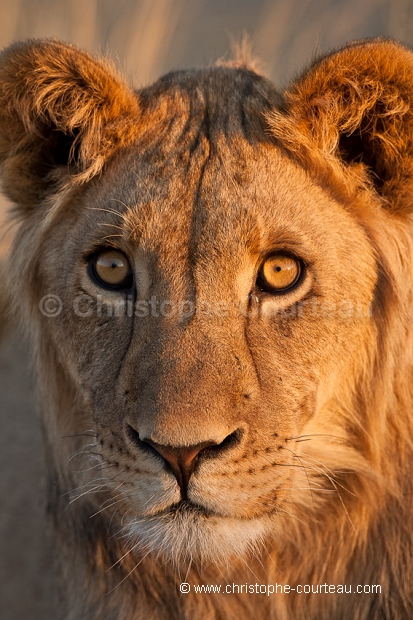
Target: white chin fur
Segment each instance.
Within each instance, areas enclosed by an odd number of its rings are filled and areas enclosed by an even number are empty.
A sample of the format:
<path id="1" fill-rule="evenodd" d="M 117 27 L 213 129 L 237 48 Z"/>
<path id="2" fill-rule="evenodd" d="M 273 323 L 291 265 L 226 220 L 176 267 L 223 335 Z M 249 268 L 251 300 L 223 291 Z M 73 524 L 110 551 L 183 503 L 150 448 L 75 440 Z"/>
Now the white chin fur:
<path id="1" fill-rule="evenodd" d="M 132 520 L 124 525 L 131 547 L 144 554 L 151 553 L 172 563 L 177 567 L 185 565 L 190 561 L 200 565 L 214 564 L 223 565 L 229 564 L 234 557 L 243 557 L 257 550 L 262 544 L 271 522 L 268 516 L 258 519 L 244 520 L 213 516 L 207 516 L 195 510 L 180 509 L 169 513 L 147 518 Z"/>

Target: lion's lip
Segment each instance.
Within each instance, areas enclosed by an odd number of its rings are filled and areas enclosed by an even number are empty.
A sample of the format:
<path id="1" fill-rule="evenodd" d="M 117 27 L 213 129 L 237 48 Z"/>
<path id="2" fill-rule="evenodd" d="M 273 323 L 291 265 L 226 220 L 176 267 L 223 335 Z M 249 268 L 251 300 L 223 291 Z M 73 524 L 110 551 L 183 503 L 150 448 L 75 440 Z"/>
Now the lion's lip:
<path id="1" fill-rule="evenodd" d="M 206 517 L 217 516 L 215 513 L 203 506 L 186 499 L 183 499 L 178 502 L 172 505 L 165 509 L 154 514 L 153 516 L 159 517 L 162 516 L 176 516 L 185 514 L 189 514 Z"/>

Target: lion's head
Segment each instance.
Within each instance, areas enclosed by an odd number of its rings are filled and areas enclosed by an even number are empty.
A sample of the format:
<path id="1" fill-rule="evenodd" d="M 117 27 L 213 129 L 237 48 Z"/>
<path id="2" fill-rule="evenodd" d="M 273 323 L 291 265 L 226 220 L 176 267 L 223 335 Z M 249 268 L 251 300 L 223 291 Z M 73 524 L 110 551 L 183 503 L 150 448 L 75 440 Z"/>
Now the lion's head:
<path id="1" fill-rule="evenodd" d="M 318 62 L 284 94 L 246 67 L 219 67 L 170 74 L 135 94 L 107 65 L 70 46 L 45 40 L 10 47 L 0 62 L 0 151 L 4 190 L 16 205 L 21 222 L 8 266 L 10 288 L 35 346 L 51 476 L 51 507 L 65 557 L 65 571 L 72 582 L 92 579 L 94 586 L 82 597 L 72 594 L 72 618 L 162 618 L 167 605 L 171 617 L 200 618 L 203 604 L 212 618 L 252 613 L 289 618 L 303 606 L 308 618 L 400 618 L 411 603 L 402 575 L 411 544 L 405 525 L 411 522 L 411 485 L 408 467 L 411 458 L 412 280 L 412 53 L 390 42 L 377 41 L 353 45 Z M 361 599 L 278 597 L 259 604 L 232 599 L 231 607 L 179 596 L 173 583 L 187 572 L 195 580 L 252 575 L 264 581 L 383 583 L 383 604 L 368 596 Z M 135 592 L 146 592 L 146 604 L 134 611 Z M 96 594 L 111 592 L 108 605 Z"/>

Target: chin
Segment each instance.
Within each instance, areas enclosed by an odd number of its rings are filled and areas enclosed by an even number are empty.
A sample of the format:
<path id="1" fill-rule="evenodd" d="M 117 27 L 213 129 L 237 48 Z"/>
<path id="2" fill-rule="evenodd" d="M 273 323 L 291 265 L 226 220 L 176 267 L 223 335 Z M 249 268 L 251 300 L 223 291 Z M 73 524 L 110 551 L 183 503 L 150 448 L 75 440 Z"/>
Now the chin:
<path id="1" fill-rule="evenodd" d="M 154 516 L 125 520 L 124 533 L 134 551 L 144 555 L 151 554 L 163 561 L 170 563 L 177 567 L 185 567 L 193 563 L 201 567 L 212 565 L 228 567 L 236 558 L 241 559 L 257 552 L 262 545 L 271 525 L 271 519 L 268 515 L 252 519 L 242 519 L 219 516 L 188 502 L 182 502 Z"/>

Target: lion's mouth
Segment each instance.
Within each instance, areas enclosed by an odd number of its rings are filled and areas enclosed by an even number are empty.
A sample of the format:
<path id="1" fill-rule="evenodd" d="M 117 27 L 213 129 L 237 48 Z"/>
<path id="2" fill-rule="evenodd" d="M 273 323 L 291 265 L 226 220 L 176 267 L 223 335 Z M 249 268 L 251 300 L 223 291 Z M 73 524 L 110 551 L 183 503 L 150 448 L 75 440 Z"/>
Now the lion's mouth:
<path id="1" fill-rule="evenodd" d="M 182 500 L 147 517 L 142 517 L 124 522 L 124 532 L 135 552 L 139 552 L 145 555 L 149 553 L 177 566 L 195 562 L 201 566 L 210 563 L 224 566 L 232 556 L 239 558 L 259 548 L 266 538 L 272 521 L 268 514 L 256 519 L 231 517 L 206 508 L 189 500 Z"/>
<path id="2" fill-rule="evenodd" d="M 179 516 L 188 516 L 188 515 L 205 517 L 218 516 L 216 513 L 205 507 L 201 505 L 195 503 L 190 500 L 186 499 L 181 499 L 180 501 L 174 504 L 163 510 L 158 512 L 150 517 Z"/>

